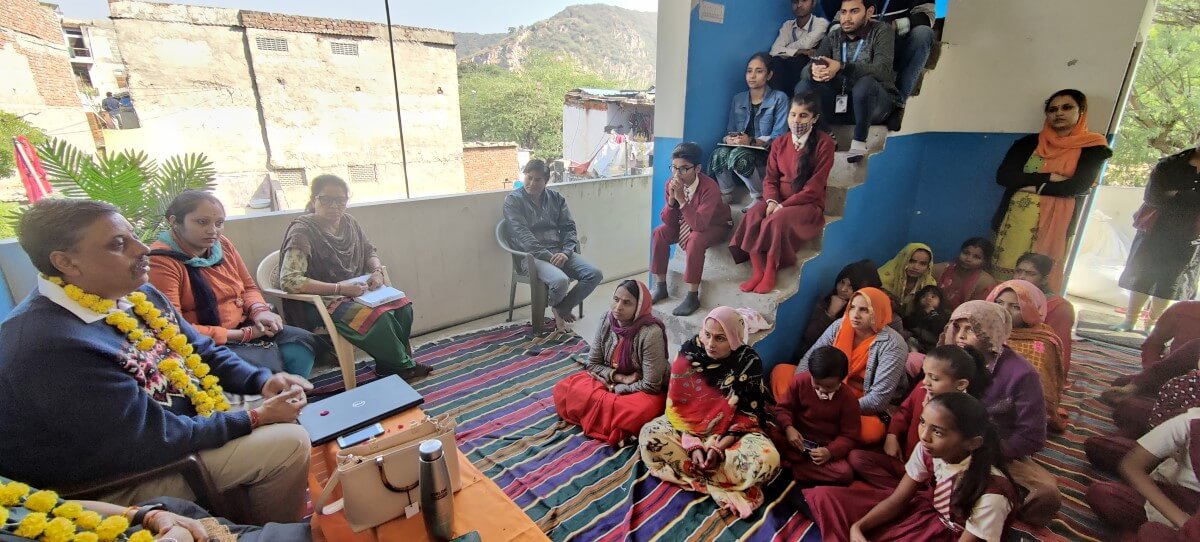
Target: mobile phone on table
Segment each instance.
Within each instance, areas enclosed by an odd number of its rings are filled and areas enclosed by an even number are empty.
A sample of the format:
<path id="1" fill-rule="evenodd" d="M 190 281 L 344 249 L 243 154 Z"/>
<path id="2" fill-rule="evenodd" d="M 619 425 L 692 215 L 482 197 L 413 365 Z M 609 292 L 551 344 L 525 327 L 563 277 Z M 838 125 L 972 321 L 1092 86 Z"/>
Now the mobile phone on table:
<path id="1" fill-rule="evenodd" d="M 481 542 L 481 538 L 478 531 L 472 531 L 451 540 L 450 542 Z"/>
<path id="2" fill-rule="evenodd" d="M 375 424 L 346 435 L 337 438 L 337 442 L 340 448 L 344 449 L 361 443 L 366 441 L 385 432 L 384 427 L 379 423 Z"/>

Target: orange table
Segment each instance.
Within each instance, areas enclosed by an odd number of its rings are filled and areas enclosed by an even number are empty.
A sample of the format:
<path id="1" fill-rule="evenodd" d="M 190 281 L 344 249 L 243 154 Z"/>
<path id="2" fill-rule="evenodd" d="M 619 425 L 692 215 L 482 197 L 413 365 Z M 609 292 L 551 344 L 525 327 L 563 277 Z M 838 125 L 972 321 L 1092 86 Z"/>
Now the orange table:
<path id="1" fill-rule="evenodd" d="M 544 541 L 549 540 L 531 519 L 459 451 L 459 466 L 462 488 L 455 496 L 454 536 L 460 536 L 471 531 L 478 531 L 483 542 L 532 541 Z M 353 533 L 341 511 L 325 516 L 314 509 L 312 528 L 314 540 L 334 542 L 362 542 L 421 541 L 429 540 L 420 514 L 408 519 L 401 517 L 379 526 L 359 533 Z M 308 479 L 310 494 L 314 497 L 320 494 L 336 464 L 336 455 L 340 448 L 335 441 L 313 448 Z M 400 425 L 409 426 L 424 418 L 426 414 L 420 409 L 412 409 L 385 420 L 383 424 L 387 432 L 397 432 Z M 335 491 L 333 499 L 340 498 L 340 488 Z"/>

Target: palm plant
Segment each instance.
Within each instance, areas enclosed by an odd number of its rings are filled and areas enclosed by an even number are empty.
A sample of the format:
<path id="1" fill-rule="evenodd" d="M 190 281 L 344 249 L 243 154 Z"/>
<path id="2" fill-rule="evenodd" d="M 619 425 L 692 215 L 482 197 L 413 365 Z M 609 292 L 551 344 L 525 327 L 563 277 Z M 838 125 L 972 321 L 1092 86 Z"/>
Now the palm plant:
<path id="1" fill-rule="evenodd" d="M 135 233 L 143 241 L 149 241 L 164 228 L 164 213 L 172 200 L 187 189 L 212 190 L 215 186 L 215 169 L 204 154 L 189 154 L 171 157 L 160 165 L 141 151 L 127 151 L 94 157 L 58 138 L 35 146 L 52 187 L 61 197 L 102 201 L 113 204 L 132 225 Z M 23 209 L 15 212 L 9 219 L 17 221 Z"/>

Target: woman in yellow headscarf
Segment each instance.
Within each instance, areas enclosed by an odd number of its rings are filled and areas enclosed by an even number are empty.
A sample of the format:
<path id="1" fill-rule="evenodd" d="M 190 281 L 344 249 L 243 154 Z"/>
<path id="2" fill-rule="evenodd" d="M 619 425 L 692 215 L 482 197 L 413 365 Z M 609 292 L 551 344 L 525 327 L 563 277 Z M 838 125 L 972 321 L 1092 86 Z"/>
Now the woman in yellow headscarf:
<path id="1" fill-rule="evenodd" d="M 1047 255 L 1056 263 L 1048 280 L 1050 289 L 1058 290 L 1062 287 L 1064 265 L 1075 226 L 1075 218 L 1080 211 L 1086 195 L 1097 182 L 1104 163 L 1112 154 L 1103 135 L 1087 130 L 1087 97 L 1079 90 L 1065 89 L 1053 94 L 1044 104 L 1045 119 L 1043 128 L 1039 133 L 1026 136 L 1014 142 L 997 172 L 997 183 L 1007 188 L 991 225 L 997 233 L 994 260 L 994 274 L 998 280 L 1012 279 L 1018 259 L 1027 252 Z"/>
<path id="2" fill-rule="evenodd" d="M 928 245 L 921 243 L 909 243 L 892 259 L 877 270 L 884 290 L 898 300 L 901 306 L 900 314 L 908 314 L 915 299 L 916 293 L 926 286 L 938 284 L 932 273 L 933 251 Z"/>

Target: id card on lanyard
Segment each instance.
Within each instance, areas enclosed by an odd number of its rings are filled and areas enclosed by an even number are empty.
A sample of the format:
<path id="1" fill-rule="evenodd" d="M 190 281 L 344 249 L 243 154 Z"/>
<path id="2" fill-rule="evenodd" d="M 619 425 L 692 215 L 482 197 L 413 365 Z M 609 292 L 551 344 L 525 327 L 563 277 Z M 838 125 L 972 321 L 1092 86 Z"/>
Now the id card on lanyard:
<path id="1" fill-rule="evenodd" d="M 848 111 L 849 99 L 846 87 L 846 79 L 843 75 L 842 80 L 842 90 L 840 94 L 835 97 L 835 113 L 845 113 Z M 849 59 L 849 62 L 856 62 L 861 54 L 861 50 L 867 38 L 863 37 L 858 42 L 853 59 Z M 848 48 L 847 44 L 844 40 L 841 44 L 842 48 L 841 61 L 844 66 L 848 61 Z"/>

